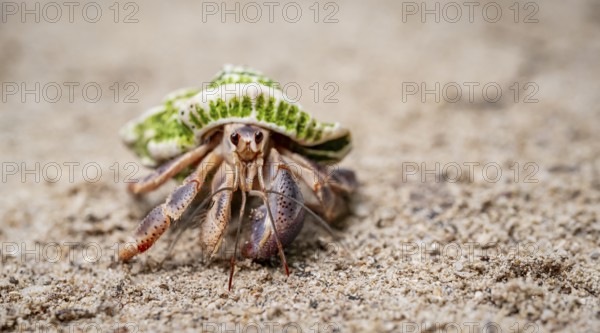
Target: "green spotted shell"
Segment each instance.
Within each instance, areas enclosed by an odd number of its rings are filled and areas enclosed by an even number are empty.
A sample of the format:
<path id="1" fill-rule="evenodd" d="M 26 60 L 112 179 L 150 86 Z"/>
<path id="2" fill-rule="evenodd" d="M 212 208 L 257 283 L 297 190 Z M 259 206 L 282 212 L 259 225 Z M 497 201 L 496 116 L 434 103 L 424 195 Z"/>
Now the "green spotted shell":
<path id="1" fill-rule="evenodd" d="M 300 104 L 287 98 L 279 87 L 277 83 L 255 70 L 246 67 L 226 65 L 205 88 L 189 88 L 176 91 L 166 96 L 162 105 L 150 109 L 140 117 L 129 122 L 120 132 L 124 140 L 141 158 L 145 165 L 154 166 L 188 151 L 202 142 L 206 134 L 219 127 L 229 123 L 243 123 L 261 126 L 290 138 L 293 143 L 292 149 L 316 161 L 336 162 L 342 159 L 351 149 L 351 139 L 350 132 L 337 123 L 320 122 L 302 108 Z"/>

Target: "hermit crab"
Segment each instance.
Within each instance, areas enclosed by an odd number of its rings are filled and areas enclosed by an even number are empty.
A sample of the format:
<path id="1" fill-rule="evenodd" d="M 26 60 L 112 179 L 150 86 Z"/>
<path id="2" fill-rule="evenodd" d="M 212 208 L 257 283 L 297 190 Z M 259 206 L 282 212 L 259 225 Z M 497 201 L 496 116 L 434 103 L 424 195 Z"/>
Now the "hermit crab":
<path id="1" fill-rule="evenodd" d="M 241 201 L 234 254 L 231 258 L 230 289 L 240 237 L 240 229 L 248 223 L 249 234 L 239 247 L 243 257 L 263 260 L 278 254 L 288 276 L 289 272 L 283 249 L 293 241 L 302 228 L 306 211 L 323 223 L 333 221 L 347 212 L 348 197 L 357 186 L 354 172 L 334 166 L 351 150 L 351 136 L 349 131 L 337 123 L 320 122 L 303 110 L 299 103 L 286 97 L 277 83 L 257 71 L 247 67 L 226 65 L 209 84 L 202 88 L 189 88 L 169 94 L 161 105 L 151 109 L 140 117 L 130 122 L 120 131 L 124 141 L 141 158 L 142 163 L 155 169 L 149 175 L 129 185 L 128 189 L 136 194 L 152 191 L 170 179 L 183 179 L 181 184 L 173 190 L 164 203 L 150 211 L 134 231 L 134 241 L 119 252 L 120 259 L 126 261 L 150 248 L 169 227 L 185 218 L 198 220 L 201 247 L 211 258 L 220 247 L 231 218 L 234 196 Z M 202 215 L 183 214 L 197 204 L 196 198 L 203 195 L 209 204 Z M 245 216 L 247 196 L 257 197 L 260 205 Z"/>

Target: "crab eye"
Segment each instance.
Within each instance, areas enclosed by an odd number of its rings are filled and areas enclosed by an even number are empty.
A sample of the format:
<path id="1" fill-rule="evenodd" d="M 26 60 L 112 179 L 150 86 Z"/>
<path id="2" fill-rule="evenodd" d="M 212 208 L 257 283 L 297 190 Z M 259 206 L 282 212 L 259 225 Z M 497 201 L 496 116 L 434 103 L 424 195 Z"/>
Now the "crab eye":
<path id="1" fill-rule="evenodd" d="M 230 139 L 233 145 L 237 146 L 239 142 L 239 134 L 236 132 L 235 132 L 231 134 Z"/>
<path id="2" fill-rule="evenodd" d="M 262 141 L 264 136 L 262 132 L 259 131 L 255 133 L 255 142 L 258 144 Z"/>

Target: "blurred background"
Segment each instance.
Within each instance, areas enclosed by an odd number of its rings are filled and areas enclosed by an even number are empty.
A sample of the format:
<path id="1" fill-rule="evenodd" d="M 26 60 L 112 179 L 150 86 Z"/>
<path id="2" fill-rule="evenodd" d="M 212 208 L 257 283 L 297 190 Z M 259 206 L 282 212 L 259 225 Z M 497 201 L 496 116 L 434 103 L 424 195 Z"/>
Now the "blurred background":
<path id="1" fill-rule="evenodd" d="M 86 2 L 1 2 L 0 49 L 2 180 L 0 187 L 0 236 L 2 256 L 0 271 L 0 331 L 42 325 L 80 329 L 85 323 L 116 330 L 129 323 L 129 331 L 192 330 L 230 327 L 275 322 L 320 331 L 400 331 L 414 326 L 419 331 L 431 330 L 431 326 L 468 328 L 468 323 L 494 324 L 502 329 L 552 331 L 598 329 L 600 322 L 599 222 L 599 104 L 600 4 L 596 1 L 482 1 L 478 2 L 338 1 L 307 2 L 177 1 Z M 294 273 L 286 280 L 278 266 L 240 262 L 233 293 L 226 292 L 228 264 L 197 262 L 195 235 L 189 234 L 174 258 L 159 266 L 167 241 L 130 266 L 114 262 L 114 244 L 125 241 L 139 220 L 173 188 L 174 183 L 144 198 L 131 198 L 125 191 L 124 180 L 147 172 L 121 142 L 117 131 L 127 121 L 158 103 L 166 93 L 179 88 L 206 84 L 225 63 L 250 65 L 279 82 L 309 111 L 325 121 L 338 121 L 353 130 L 354 150 L 341 165 L 355 169 L 362 185 L 352 200 L 352 213 L 338 231 L 353 256 L 328 253 L 330 238 L 317 230 L 307 232 L 288 253 Z M 455 244 L 461 249 L 473 242 L 476 255 L 449 256 L 433 244 Z M 92 248 L 96 256 L 81 254 Z M 481 254 L 492 247 L 494 255 Z"/>

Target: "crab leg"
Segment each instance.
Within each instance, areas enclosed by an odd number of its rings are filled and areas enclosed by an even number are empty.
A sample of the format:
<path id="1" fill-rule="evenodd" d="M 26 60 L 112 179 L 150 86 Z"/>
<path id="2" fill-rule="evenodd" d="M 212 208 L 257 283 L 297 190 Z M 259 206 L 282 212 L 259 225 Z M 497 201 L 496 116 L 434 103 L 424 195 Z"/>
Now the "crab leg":
<path id="1" fill-rule="evenodd" d="M 283 159 L 290 167 L 295 176 L 301 179 L 315 194 L 321 206 L 316 209 L 322 213 L 327 221 L 333 221 L 346 213 L 347 209 L 347 205 L 343 196 L 352 193 L 357 186 L 357 182 L 356 177 L 353 171 L 346 169 L 336 169 L 328 175 L 324 166 L 319 165 L 297 154 L 287 151 L 283 151 Z"/>
<path id="2" fill-rule="evenodd" d="M 172 222 L 180 218 L 183 213 L 199 192 L 208 173 L 213 168 L 221 161 L 221 157 L 215 153 L 210 152 L 202 161 L 196 171 L 186 178 L 183 183 L 172 192 L 164 203 L 152 210 L 140 223 L 134 233 L 134 244 L 129 244 L 119 251 L 119 255 L 120 259 L 125 261 L 130 259 L 134 256 L 145 251 L 151 247 L 158 238 L 168 229 Z"/>
<path id="3" fill-rule="evenodd" d="M 228 290 L 230 291 L 232 287 L 234 270 L 235 270 L 235 263 L 237 255 L 237 250 L 239 242 L 242 223 L 243 218 L 245 213 L 246 201 L 247 200 L 245 191 L 242 191 L 242 202 L 240 211 L 239 216 L 234 248 L 234 252 L 230 259 L 230 273 L 229 277 Z"/>
<path id="4" fill-rule="evenodd" d="M 171 160 L 160 166 L 151 173 L 135 183 L 131 183 L 127 186 L 129 191 L 136 194 L 141 193 L 145 193 L 153 190 L 160 186 L 185 168 L 206 156 L 207 153 L 214 148 L 215 144 L 211 142 L 208 142 L 184 154 L 177 158 Z"/>
<path id="5" fill-rule="evenodd" d="M 200 226 L 201 240 L 201 245 L 204 251 L 212 257 L 217 252 L 220 247 L 225 230 L 231 218 L 231 203 L 234 191 L 223 191 L 214 195 L 212 199 L 212 205 L 208 212 L 204 221 Z M 236 175 L 235 170 L 230 164 L 223 162 L 213 179 L 212 186 L 212 194 L 218 190 L 226 188 L 232 188 L 235 190 L 234 186 Z"/>

